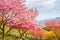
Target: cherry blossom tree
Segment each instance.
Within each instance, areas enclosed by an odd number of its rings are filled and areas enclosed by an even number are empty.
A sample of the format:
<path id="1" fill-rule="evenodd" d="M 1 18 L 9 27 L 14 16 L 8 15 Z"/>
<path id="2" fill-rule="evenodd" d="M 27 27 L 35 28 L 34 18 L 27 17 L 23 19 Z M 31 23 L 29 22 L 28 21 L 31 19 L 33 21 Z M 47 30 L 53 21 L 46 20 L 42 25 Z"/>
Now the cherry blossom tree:
<path id="1" fill-rule="evenodd" d="M 60 21 L 49 21 L 51 22 L 47 22 L 46 25 L 48 28 L 54 31 L 59 34 L 60 34 Z"/>
<path id="2" fill-rule="evenodd" d="M 55 34 L 57 39 L 60 40 L 60 21 L 50 21 L 46 23 L 46 27 L 51 30 L 54 31 Z"/>
<path id="3" fill-rule="evenodd" d="M 4 26 L 2 26 L 3 28 L 0 28 L 1 29 L 3 29 L 3 37 L 4 39 L 4 27 L 5 27 L 7 23 L 10 23 L 8 22 L 14 18 L 18 18 L 16 16 L 20 14 L 22 14 L 26 12 L 26 8 L 24 3 L 23 5 L 24 1 L 25 0 L 0 0 L 0 14 L 1 22 L 3 23 L 0 23 Z"/>
<path id="4" fill-rule="evenodd" d="M 33 37 L 40 38 L 47 38 L 48 33 L 49 32 L 41 28 L 33 28 L 31 29 L 27 32 L 27 33 L 33 36 Z"/>
<path id="5" fill-rule="evenodd" d="M 38 25 L 38 24 L 36 20 L 35 19 L 38 13 L 39 12 L 35 9 L 27 9 L 26 5 L 24 4 L 25 0 L 0 0 L 0 22 L 1 22 L 0 26 L 2 26 L 2 28 L 0 27 L 1 30 L 3 30 L 3 39 L 5 34 L 4 32 L 5 28 L 5 26 L 7 26 L 11 29 L 7 31 L 7 33 L 14 28 L 19 30 L 20 29 L 21 29 L 25 32 L 31 28 L 39 26 Z"/>

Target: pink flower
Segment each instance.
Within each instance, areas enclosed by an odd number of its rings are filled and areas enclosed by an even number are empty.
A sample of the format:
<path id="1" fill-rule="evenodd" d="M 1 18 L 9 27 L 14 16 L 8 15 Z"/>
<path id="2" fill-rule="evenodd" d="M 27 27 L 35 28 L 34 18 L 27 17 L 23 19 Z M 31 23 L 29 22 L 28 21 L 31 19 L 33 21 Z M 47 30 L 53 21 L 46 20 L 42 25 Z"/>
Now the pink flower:
<path id="1" fill-rule="evenodd" d="M 24 1 L 25 0 L 0 0 L 0 16 L 1 14 L 4 15 L 4 19 L 6 20 L 7 19 L 12 19 L 17 15 L 20 15 L 18 14 L 26 12 L 26 7 L 24 3 L 23 5 Z M 14 16 L 14 15 L 15 15 L 15 16 Z"/>
<path id="2" fill-rule="evenodd" d="M 24 5 L 25 0 L 0 0 L 0 12 L 1 18 L 3 15 L 3 18 L 1 19 L 6 20 L 9 22 L 5 25 L 8 25 L 11 29 L 14 25 L 14 28 L 19 29 L 21 29 L 25 31 L 29 30 L 31 28 L 39 26 L 38 25 L 37 21 L 35 19 L 38 14 L 38 11 L 35 9 L 28 9 L 25 4 Z"/>
<path id="3" fill-rule="evenodd" d="M 46 23 L 46 26 L 50 29 L 56 32 L 56 33 L 60 33 L 60 21 L 50 21 Z"/>
<path id="4" fill-rule="evenodd" d="M 41 38 L 39 37 L 46 38 L 47 34 L 47 31 L 43 29 L 39 28 L 34 28 L 30 29 L 27 33 L 28 33 L 35 37 L 38 37 Z"/>

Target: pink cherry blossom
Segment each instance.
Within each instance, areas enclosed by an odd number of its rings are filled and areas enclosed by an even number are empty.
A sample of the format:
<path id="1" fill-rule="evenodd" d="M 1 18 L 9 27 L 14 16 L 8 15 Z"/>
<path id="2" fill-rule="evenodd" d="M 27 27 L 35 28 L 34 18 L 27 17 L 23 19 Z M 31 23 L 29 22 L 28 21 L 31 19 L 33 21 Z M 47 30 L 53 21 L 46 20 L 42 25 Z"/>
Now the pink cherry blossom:
<path id="1" fill-rule="evenodd" d="M 25 0 L 0 0 L 0 16 L 2 14 L 3 15 L 4 13 L 4 19 L 7 19 L 5 18 L 9 19 L 15 17 L 16 15 L 20 15 L 18 14 L 26 12 L 26 7 L 24 3 L 23 5 L 24 1 Z M 14 14 L 15 16 L 13 16 Z"/>
<path id="2" fill-rule="evenodd" d="M 21 29 L 25 31 L 26 29 L 26 31 L 31 28 L 39 26 L 38 25 L 38 24 L 36 20 L 35 19 L 38 14 L 38 11 L 35 9 L 28 9 L 25 4 L 24 5 L 25 0 L 0 0 L 0 13 L 1 17 L 3 20 L 7 20 L 8 23 L 7 24 L 11 29 L 13 25 L 15 27 L 13 28 L 20 29 Z"/>
<path id="3" fill-rule="evenodd" d="M 47 28 L 51 29 L 51 30 L 55 31 L 55 32 L 60 34 L 60 21 L 50 21 L 46 23 Z"/>
<path id="4" fill-rule="evenodd" d="M 47 36 L 47 32 L 49 32 L 41 28 L 33 28 L 31 29 L 26 33 L 30 34 L 35 37 L 40 37 L 38 38 L 42 37 L 40 38 L 46 38 Z"/>

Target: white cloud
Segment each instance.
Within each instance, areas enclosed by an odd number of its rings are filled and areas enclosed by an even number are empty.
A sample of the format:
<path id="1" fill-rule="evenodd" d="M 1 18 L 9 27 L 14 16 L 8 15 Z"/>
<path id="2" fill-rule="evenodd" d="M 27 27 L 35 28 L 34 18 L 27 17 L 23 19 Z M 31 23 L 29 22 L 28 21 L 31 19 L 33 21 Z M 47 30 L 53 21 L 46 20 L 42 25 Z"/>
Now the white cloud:
<path id="1" fill-rule="evenodd" d="M 54 7 L 56 0 L 26 0 L 26 2 L 29 6 L 30 3 L 30 7 L 33 3 L 33 5 L 38 4 L 36 5 L 40 5 L 46 8 L 49 7 Z"/>
<path id="2" fill-rule="evenodd" d="M 26 0 L 27 3 L 31 2 L 35 2 L 40 0 Z"/>
<path id="3" fill-rule="evenodd" d="M 41 3 L 40 4 L 46 7 L 54 7 L 55 3 L 56 0 L 40 0 Z"/>

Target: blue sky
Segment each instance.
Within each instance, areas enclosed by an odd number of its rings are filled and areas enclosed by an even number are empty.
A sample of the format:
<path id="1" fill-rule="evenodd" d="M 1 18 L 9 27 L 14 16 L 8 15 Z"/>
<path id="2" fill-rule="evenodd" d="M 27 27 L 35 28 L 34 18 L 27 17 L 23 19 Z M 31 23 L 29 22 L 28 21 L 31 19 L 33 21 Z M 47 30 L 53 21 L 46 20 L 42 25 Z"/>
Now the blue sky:
<path id="1" fill-rule="evenodd" d="M 60 17 L 60 0 L 26 0 L 26 5 L 30 8 L 37 8 L 39 12 L 39 14 L 37 18 L 38 22 L 40 20 L 53 18 L 58 17 Z"/>

